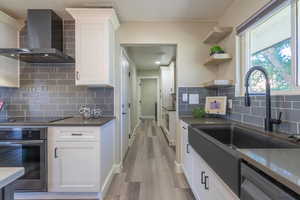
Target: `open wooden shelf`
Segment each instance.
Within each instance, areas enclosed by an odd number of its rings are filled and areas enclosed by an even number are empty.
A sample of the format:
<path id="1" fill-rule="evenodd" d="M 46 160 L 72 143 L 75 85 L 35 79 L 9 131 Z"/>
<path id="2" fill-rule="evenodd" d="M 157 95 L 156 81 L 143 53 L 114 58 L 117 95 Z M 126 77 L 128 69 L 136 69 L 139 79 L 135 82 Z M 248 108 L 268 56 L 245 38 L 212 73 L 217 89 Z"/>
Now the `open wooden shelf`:
<path id="1" fill-rule="evenodd" d="M 222 40 L 226 37 L 232 32 L 233 28 L 231 27 L 214 27 L 212 31 L 211 30 L 205 38 L 204 37 L 203 43 L 210 44 L 216 44 Z"/>
<path id="2" fill-rule="evenodd" d="M 205 62 L 204 61 L 204 65 L 217 65 L 231 60 L 232 58 L 230 54 L 225 53 L 223 54 L 215 54 L 207 58 Z"/>
<path id="3" fill-rule="evenodd" d="M 234 84 L 233 80 L 214 80 L 207 82 L 203 84 L 203 87 L 208 88 L 216 88 L 229 87 L 234 85 Z"/>

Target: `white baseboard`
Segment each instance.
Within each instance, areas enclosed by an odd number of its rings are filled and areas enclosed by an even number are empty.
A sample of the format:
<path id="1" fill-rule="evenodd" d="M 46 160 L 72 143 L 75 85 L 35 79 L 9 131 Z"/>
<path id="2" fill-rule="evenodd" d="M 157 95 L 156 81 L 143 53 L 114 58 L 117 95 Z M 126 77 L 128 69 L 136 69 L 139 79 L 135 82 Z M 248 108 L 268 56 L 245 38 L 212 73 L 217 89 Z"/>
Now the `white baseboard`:
<path id="1" fill-rule="evenodd" d="M 34 200 L 55 199 L 62 199 L 60 200 L 67 199 L 97 199 L 101 200 L 101 196 L 103 196 L 99 193 L 62 193 L 44 192 L 27 192 L 25 193 L 15 193 L 14 197 L 15 199 L 16 200 L 23 200 L 30 199 Z"/>
<path id="2" fill-rule="evenodd" d="M 182 165 L 175 160 L 174 164 L 175 162 L 175 169 L 176 173 L 183 173 L 182 166 Z"/>
<path id="3" fill-rule="evenodd" d="M 105 197 L 110 185 L 111 185 L 111 183 L 113 179 L 114 174 L 118 172 L 116 171 L 119 171 L 121 166 L 119 165 L 121 164 L 116 164 L 118 165 L 113 165 L 113 166 L 105 180 L 101 189 L 101 197 Z"/>
<path id="4" fill-rule="evenodd" d="M 120 164 L 114 164 L 114 174 L 121 173 L 123 168 L 123 167 L 122 163 L 118 163 Z"/>
<path id="5" fill-rule="evenodd" d="M 133 130 L 133 133 L 130 139 L 129 143 L 129 147 L 132 146 L 133 143 L 135 139 L 136 135 L 136 131 L 139 126 L 141 122 L 140 119 Z"/>
<path id="6" fill-rule="evenodd" d="M 144 119 L 155 119 L 155 116 L 142 116 L 139 118 Z"/>
<path id="7" fill-rule="evenodd" d="M 90 193 L 86 193 L 66 192 L 57 192 L 59 193 L 51 192 L 35 192 L 17 193 L 16 192 L 14 196 L 16 200 L 24 200 L 28 199 L 37 200 L 48 200 L 59 199 L 63 200 L 64 199 L 97 199 L 102 200 L 105 196 L 113 179 L 114 174 L 116 173 L 120 173 L 122 169 L 122 165 L 121 164 L 117 164 L 112 167 L 112 168 L 104 183 L 102 189 L 101 187 L 101 192 L 97 193 L 97 192 Z"/>
<path id="8" fill-rule="evenodd" d="M 168 130 L 163 126 L 160 127 L 163 129 L 163 132 L 166 137 L 169 144 L 169 146 L 174 146 L 175 145 L 175 141 L 174 141 L 170 138 L 170 134 Z"/>
<path id="9" fill-rule="evenodd" d="M 175 140 L 171 139 L 169 141 L 169 145 L 172 146 L 176 146 L 176 144 Z"/>

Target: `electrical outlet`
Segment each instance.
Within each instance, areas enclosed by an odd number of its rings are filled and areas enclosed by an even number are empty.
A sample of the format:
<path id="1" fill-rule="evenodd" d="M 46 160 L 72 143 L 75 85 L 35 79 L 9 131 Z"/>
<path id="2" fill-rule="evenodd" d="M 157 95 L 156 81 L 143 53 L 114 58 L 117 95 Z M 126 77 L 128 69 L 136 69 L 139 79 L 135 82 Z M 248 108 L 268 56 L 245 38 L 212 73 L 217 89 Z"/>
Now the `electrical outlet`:
<path id="1" fill-rule="evenodd" d="M 194 105 L 199 104 L 199 94 L 189 94 L 189 104 Z"/>
<path id="2" fill-rule="evenodd" d="M 188 100 L 188 95 L 189 94 L 186 93 L 182 94 L 182 100 L 183 102 L 187 102 Z"/>

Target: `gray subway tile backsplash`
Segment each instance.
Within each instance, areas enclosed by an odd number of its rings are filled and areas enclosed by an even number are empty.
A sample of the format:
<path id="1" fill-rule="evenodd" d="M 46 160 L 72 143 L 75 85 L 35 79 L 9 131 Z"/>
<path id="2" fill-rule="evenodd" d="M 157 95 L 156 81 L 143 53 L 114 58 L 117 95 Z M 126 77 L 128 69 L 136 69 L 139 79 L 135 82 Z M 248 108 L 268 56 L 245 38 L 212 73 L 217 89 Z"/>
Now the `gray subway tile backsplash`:
<path id="1" fill-rule="evenodd" d="M 251 107 L 244 107 L 244 98 L 240 97 L 235 97 L 235 88 L 233 87 L 215 89 L 197 88 L 193 88 L 191 89 L 182 87 L 178 89 L 179 93 L 179 115 L 191 115 L 191 111 L 194 106 L 190 105 L 186 102 L 182 102 L 181 98 L 183 93 L 192 93 L 196 92 L 200 95 L 200 99 L 203 99 L 198 106 L 204 106 L 206 96 L 227 96 L 228 98 L 233 100 L 233 109 L 227 111 L 227 115 L 222 117 L 236 121 L 260 127 L 264 127 L 265 109 L 265 95 L 255 96 L 251 96 Z M 281 111 L 282 113 L 282 118 L 283 122 L 279 125 L 274 125 L 274 130 L 285 133 L 290 134 L 300 134 L 299 125 L 300 127 L 300 95 L 277 95 L 271 97 L 272 101 L 271 103 L 272 107 L 272 117 L 276 119 Z"/>
<path id="2" fill-rule="evenodd" d="M 114 111 L 114 103 L 113 105 L 114 92 L 114 88 L 91 88 L 80 86 L 75 86 L 75 64 L 33 64 L 21 62 L 20 71 L 20 88 L 0 88 L 0 99 L 5 101 L 6 105 L 4 109 L 0 114 L 0 118 L 13 117 L 35 117 L 58 116 L 60 117 L 74 115 L 79 115 L 78 110 L 80 105 L 85 104 L 92 106 L 99 106 L 103 111 L 103 115 L 113 115 Z M 75 26 L 73 21 L 65 21 L 64 32 L 64 47 L 66 53 L 74 57 L 75 55 L 75 31 Z M 20 43 L 24 48 L 26 45 L 26 27 L 20 33 Z"/>
<path id="3" fill-rule="evenodd" d="M 245 110 L 250 109 L 244 106 L 244 99 L 241 97 L 235 97 L 234 94 L 235 87 L 231 87 L 226 89 L 222 88 L 218 89 L 218 96 L 226 96 L 229 98 L 233 99 L 233 109 L 228 111 L 226 118 L 230 119 L 244 123 L 254 125 L 259 127 L 263 127 L 264 123 L 265 113 L 265 95 L 255 96 L 251 96 L 251 105 L 249 114 Z M 300 109 L 300 95 L 298 96 L 293 95 L 291 96 L 281 95 L 271 96 L 272 116 L 273 118 L 277 118 L 280 112 L 282 112 L 282 118 L 283 122 L 279 125 L 274 125 L 274 129 L 277 131 L 289 134 L 299 134 L 300 114 L 300 110 L 296 110 L 298 108 Z M 238 109 L 235 109 L 236 105 Z M 241 115 L 241 117 L 238 116 Z"/>
<path id="4" fill-rule="evenodd" d="M 257 126 L 259 127 L 263 127 L 264 125 L 264 117 L 251 115 L 245 114 L 244 114 L 242 118 L 242 122 L 245 123 Z"/>
<path id="5" fill-rule="evenodd" d="M 188 116 L 192 115 L 192 110 L 197 107 L 204 107 L 205 105 L 205 97 L 208 96 L 216 96 L 217 94 L 217 90 L 215 89 L 209 89 L 198 87 L 182 87 L 178 88 L 178 93 L 179 111 L 179 115 L 184 116 Z M 199 104 L 193 105 L 188 104 L 189 98 L 187 102 L 183 102 L 182 97 L 183 94 L 187 94 L 189 97 L 189 94 L 199 94 Z"/>

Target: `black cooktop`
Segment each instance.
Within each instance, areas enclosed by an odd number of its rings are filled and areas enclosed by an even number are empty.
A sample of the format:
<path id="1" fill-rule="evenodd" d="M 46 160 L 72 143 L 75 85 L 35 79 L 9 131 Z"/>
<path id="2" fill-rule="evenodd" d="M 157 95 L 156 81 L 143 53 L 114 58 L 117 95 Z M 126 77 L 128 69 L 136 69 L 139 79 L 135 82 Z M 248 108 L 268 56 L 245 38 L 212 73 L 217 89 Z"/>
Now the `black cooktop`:
<path id="1" fill-rule="evenodd" d="M 49 123 L 58 121 L 66 119 L 71 117 L 27 117 L 14 117 L 16 118 L 0 119 L 0 123 L 32 123 Z"/>

